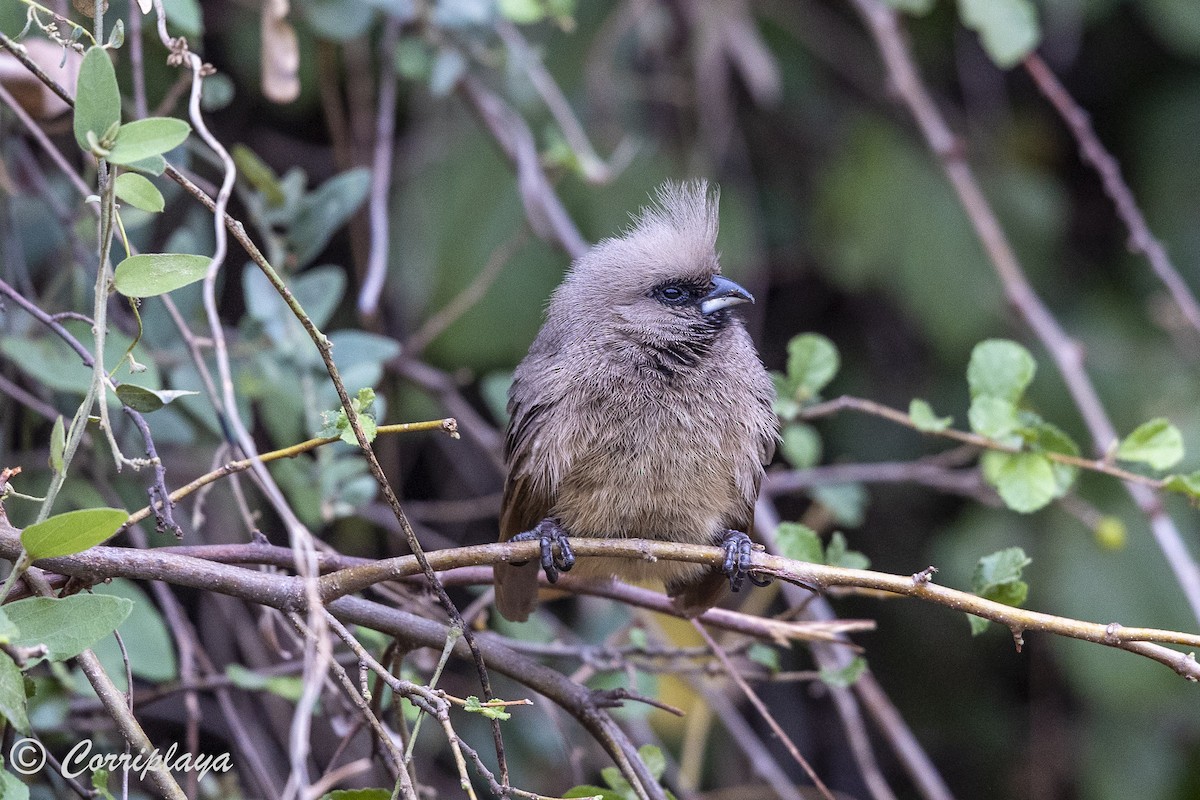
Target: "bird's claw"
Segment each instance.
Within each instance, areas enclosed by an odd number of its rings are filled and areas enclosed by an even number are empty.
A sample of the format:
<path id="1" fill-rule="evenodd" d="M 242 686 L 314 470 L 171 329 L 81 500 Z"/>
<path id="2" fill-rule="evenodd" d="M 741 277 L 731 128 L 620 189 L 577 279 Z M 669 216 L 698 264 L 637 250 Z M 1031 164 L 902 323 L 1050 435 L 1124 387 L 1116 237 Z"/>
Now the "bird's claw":
<path id="1" fill-rule="evenodd" d="M 728 530 L 722 541 L 725 557 L 721 567 L 722 571 L 729 579 L 731 592 L 739 592 L 747 578 L 755 586 L 763 587 L 772 583 L 770 578 L 761 576 L 751 571 L 752 556 L 754 545 L 749 536 L 742 531 Z"/>
<path id="2" fill-rule="evenodd" d="M 540 545 L 540 563 L 545 572 L 547 579 L 551 584 L 556 583 L 561 573 L 570 571 L 574 566 L 576 559 L 565 531 L 557 521 L 547 517 L 531 530 L 513 536 L 511 541 L 538 541 Z M 524 562 L 514 563 L 518 567 Z M 557 544 L 557 552 L 553 545 Z"/>

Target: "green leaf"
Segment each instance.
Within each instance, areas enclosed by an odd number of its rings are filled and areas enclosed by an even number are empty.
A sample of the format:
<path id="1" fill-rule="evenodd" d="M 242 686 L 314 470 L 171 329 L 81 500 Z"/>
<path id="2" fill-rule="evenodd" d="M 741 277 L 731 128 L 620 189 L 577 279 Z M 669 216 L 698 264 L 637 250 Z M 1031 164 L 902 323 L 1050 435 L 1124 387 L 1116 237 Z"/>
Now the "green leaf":
<path id="1" fill-rule="evenodd" d="M 909 406 L 909 417 L 916 428 L 920 431 L 934 433 L 943 431 L 949 428 L 953 422 L 953 416 L 937 417 L 929 403 L 922 399 L 912 399 Z"/>
<path id="2" fill-rule="evenodd" d="M 369 411 L 375 400 L 375 393 L 372 388 L 366 387 L 359 390 L 356 396 L 350 399 L 352 406 L 358 414 L 359 422 L 368 441 L 373 441 L 377 434 L 377 423 L 375 417 Z M 349 418 L 344 408 L 338 408 L 336 414 L 324 411 L 325 426 L 316 434 L 322 437 L 339 436 L 345 443 L 358 447 L 357 438 L 349 422 Z"/>
<path id="3" fill-rule="evenodd" d="M 139 174 L 128 172 L 123 172 L 115 178 L 114 189 L 117 197 L 132 206 L 141 210 L 153 213 L 162 212 L 165 206 L 165 201 L 160 191 L 146 178 Z"/>
<path id="4" fill-rule="evenodd" d="M 12 659 L 6 654 L 0 653 L 0 715 L 19 732 L 26 735 L 31 731 L 27 713 L 27 698 L 25 688 L 25 676 Z M 7 798 L 7 793 L 0 793 L 0 796 Z"/>
<path id="5" fill-rule="evenodd" d="M 637 797 L 631 786 L 621 773 L 619 769 L 615 767 L 606 767 L 601 769 L 601 777 L 619 796 L 628 800 L 635 800 Z"/>
<path id="6" fill-rule="evenodd" d="M 178 253 L 155 253 L 134 255 L 121 261 L 115 269 L 113 283 L 117 291 L 129 297 L 147 297 L 161 295 L 203 279 L 213 260 L 208 256 Z"/>
<path id="7" fill-rule="evenodd" d="M 759 664 L 767 669 L 770 673 L 776 673 L 780 671 L 781 667 L 780 655 L 777 649 L 768 645 L 761 643 L 753 643 L 747 651 L 747 657 L 753 662 Z"/>
<path id="8" fill-rule="evenodd" d="M 185 121 L 170 117 L 155 117 L 134 121 L 121 126 L 116 136 L 114 144 L 107 157 L 110 162 L 116 164 L 130 164 L 163 154 L 182 144 L 190 132 L 192 127 Z"/>
<path id="9" fill-rule="evenodd" d="M 884 0 L 887 4 L 900 11 L 914 15 L 920 16 L 929 12 L 934 6 L 936 0 Z"/>
<path id="10" fill-rule="evenodd" d="M 408 80 L 422 82 L 428 78 L 431 72 L 431 56 L 427 45 L 421 38 L 409 36 L 401 39 L 396 48 L 394 58 L 395 67 L 398 75 Z"/>
<path id="11" fill-rule="evenodd" d="M 125 510 L 110 508 L 94 508 L 62 513 L 25 528 L 20 537 L 23 546 L 32 560 L 70 555 L 81 552 L 110 538 L 129 517 Z"/>
<path id="12" fill-rule="evenodd" d="M 0 606 L 0 643 L 9 644 L 13 642 L 19 635 L 19 630 Z"/>
<path id="13" fill-rule="evenodd" d="M 985 478 L 996 488 L 1004 502 L 1010 509 L 1023 513 L 1030 513 L 1042 508 L 1059 495 L 1058 482 L 1050 461 L 1045 455 L 1038 453 L 1011 453 L 988 450 L 981 458 L 981 465 Z"/>
<path id="14" fill-rule="evenodd" d="M 1032 0 L 958 0 L 960 16 L 964 25 L 976 31 L 980 36 L 984 50 L 999 67 L 1006 69 L 1014 66 L 1024 59 L 1039 43 L 1041 36 L 1036 10 Z"/>
<path id="15" fill-rule="evenodd" d="M 785 459 L 796 469 L 807 469 L 817 465 L 820 461 L 822 450 L 822 441 L 816 429 L 805 423 L 798 423 L 794 422 L 786 425 L 781 433 L 780 450 Z"/>
<path id="16" fill-rule="evenodd" d="M 1186 494 L 1194 500 L 1200 499 L 1200 470 L 1187 475 L 1181 474 L 1172 474 L 1164 478 L 1163 488 L 1166 490 Z"/>
<path id="17" fill-rule="evenodd" d="M 972 591 L 980 596 L 1010 605 L 1019 605 L 1024 599 L 1027 588 L 1021 579 L 1023 571 L 1032 561 L 1020 547 L 1012 547 L 981 557 L 977 563 L 972 578 Z M 1000 598 L 1011 598 L 1020 594 L 1020 599 L 1015 602 Z M 1010 588 L 1016 583 L 1025 588 L 1018 589 Z"/>
<path id="18" fill-rule="evenodd" d="M 6 769 L 0 771 L 0 796 L 6 800 L 29 800 L 30 796 L 29 787 L 14 774 Z"/>
<path id="19" fill-rule="evenodd" d="M 370 174 L 366 168 L 356 168 L 333 177 L 302 199 L 296 216 L 288 231 L 288 239 L 298 267 L 305 266 L 321 252 L 335 233 L 361 205 L 365 199 L 369 188 Z"/>
<path id="20" fill-rule="evenodd" d="M 610 789 L 607 789 L 593 785 L 579 785 L 568 790 L 562 797 L 569 799 L 582 799 L 617 800 L 625 800 L 622 796 Z"/>
<path id="21" fill-rule="evenodd" d="M 169 23 L 181 33 L 192 39 L 197 39 L 203 34 L 204 28 L 200 3 L 196 0 L 164 0 L 164 9 Z"/>
<path id="22" fill-rule="evenodd" d="M 371 30 L 376 11 L 371 4 L 360 0 L 308 0 L 300 6 L 309 25 L 320 38 L 340 42 L 346 42 L 364 35 Z"/>
<path id="23" fill-rule="evenodd" d="M 278 207 L 285 203 L 286 198 L 277 175 L 255 152 L 245 145 L 239 143 L 234 145 L 230 150 L 240 177 L 246 181 L 263 196 L 269 206 Z"/>
<path id="24" fill-rule="evenodd" d="M 967 377 L 972 399 L 982 396 L 1003 398 L 1015 405 L 1020 399 L 1036 373 L 1036 363 L 1030 354 L 1023 346 L 1008 340 L 993 339 L 981 342 L 973 349 L 968 366 Z"/>
<path id="25" fill-rule="evenodd" d="M 1019 444 L 1019 438 L 1014 438 L 1013 434 L 1022 427 L 1016 406 L 1009 399 L 988 395 L 981 395 L 972 400 L 968 415 L 969 423 L 972 431 L 1003 443 L 1014 445 Z"/>
<path id="26" fill-rule="evenodd" d="M 983 633 L 989 628 L 991 624 L 990 620 L 971 614 L 967 614 L 967 618 L 972 636 L 977 636 Z"/>
<path id="27" fill-rule="evenodd" d="M 48 388 L 81 396 L 85 394 L 93 379 L 93 369 L 83 364 L 78 354 L 57 336 L 35 336 L 31 338 L 3 335 L 0 338 L 0 351 L 26 374 Z M 133 341 L 118 331 L 112 330 L 105 341 L 105 364 L 117 364 Z M 90 339 L 90 324 L 69 319 L 63 325 L 79 339 Z M 147 371 L 139 375 L 139 382 L 148 385 L 159 385 L 159 374 L 156 364 L 148 359 Z M 118 369 L 113 378 L 123 381 L 133 379 L 127 360 Z"/>
<path id="28" fill-rule="evenodd" d="M 1116 457 L 1121 460 L 1144 463 L 1157 470 L 1169 469 L 1179 463 L 1185 457 L 1182 436 L 1179 430 L 1165 418 L 1155 418 L 1141 425 L 1121 441 L 1116 452 Z"/>
<path id="29" fill-rule="evenodd" d="M 96 792 L 98 797 L 103 798 L 103 800 L 116 800 L 107 787 L 109 776 L 108 770 L 104 769 L 97 769 L 92 773 L 91 780 L 91 788 Z"/>
<path id="30" fill-rule="evenodd" d="M 1031 445 L 1038 450 L 1072 456 L 1078 456 L 1080 451 L 1077 444 L 1062 430 L 1050 423 L 1039 420 L 1033 427 L 1034 437 Z M 1054 473 L 1056 486 L 1056 497 L 1063 497 L 1073 484 L 1078 474 L 1078 467 L 1051 460 L 1051 467 Z"/>
<path id="31" fill-rule="evenodd" d="M 0 796 L 6 800 L 29 800 L 30 794 L 28 785 L 23 782 L 14 774 L 5 769 L 0 771 Z"/>
<path id="32" fill-rule="evenodd" d="M 992 553 L 979 559 L 975 568 L 972 579 L 972 591 L 983 598 L 1012 606 L 1018 606 L 1024 603 L 1028 593 L 1028 585 L 1021 579 L 1024 567 L 1032 562 L 1020 547 L 1012 547 Z M 990 621 L 977 616 L 968 614 L 968 620 L 973 636 L 978 635 L 988 628 Z"/>
<path id="33" fill-rule="evenodd" d="M 61 661 L 73 658 L 113 631 L 131 612 L 133 603 L 128 599 L 98 594 L 94 595 L 80 594 L 61 598 L 29 598 L 6 604 L 5 608 L 11 620 L 20 628 L 21 634 L 14 644 L 23 648 L 45 643 L 48 649 L 48 660 Z"/>
<path id="34" fill-rule="evenodd" d="M 808 333 L 794 337 L 788 344 L 787 376 L 789 381 L 794 387 L 792 394 L 795 400 L 804 401 L 814 398 L 835 376 L 840 366 L 840 360 L 836 347 L 828 338 L 819 334 Z"/>
<path id="35" fill-rule="evenodd" d="M 823 682 L 832 687 L 839 688 L 845 688 L 851 686 L 860 679 L 867 669 L 867 661 L 860 656 L 855 656 L 850 663 L 839 669 L 826 668 L 820 670 L 820 677 Z"/>
<path id="36" fill-rule="evenodd" d="M 85 54 L 80 66 L 76 87 L 76 101 L 73 127 L 77 143 L 85 152 L 93 152 L 88 135 L 90 132 L 96 141 L 102 141 L 107 132 L 119 129 L 121 117 L 121 100 L 115 70 L 107 51 L 103 47 L 92 46 Z"/>
<path id="37" fill-rule="evenodd" d="M 802 408 L 799 402 L 791 397 L 795 387 L 784 374 L 777 371 L 771 371 L 770 376 L 774 387 L 776 396 L 773 402 L 773 410 L 782 421 L 790 421 L 796 419 Z"/>
<path id="38" fill-rule="evenodd" d="M 784 522 L 777 526 L 775 535 L 780 554 L 786 558 L 804 562 L 820 564 L 825 563 L 824 551 L 818 534 L 811 528 L 800 523 Z"/>
<path id="39" fill-rule="evenodd" d="M 648 771 L 656 781 L 660 781 L 666 769 L 666 760 L 660 748 L 653 745 L 644 745 L 639 748 L 638 752 L 641 759 L 646 766 Z"/>
<path id="40" fill-rule="evenodd" d="M 125 39 L 124 22 L 122 19 L 118 18 L 111 30 L 107 42 L 107 48 L 115 50 L 120 48 L 124 43 Z"/>
<path id="41" fill-rule="evenodd" d="M 332 791 L 322 796 L 320 800 L 391 800 L 392 792 L 390 789 L 382 788 L 360 788 L 358 789 L 341 789 Z"/>
<path id="42" fill-rule="evenodd" d="M 831 566 L 863 570 L 868 569 L 870 565 L 869 559 L 862 553 L 858 551 L 849 550 L 846 538 L 842 532 L 836 530 L 832 535 L 825 554 L 825 563 Z"/>
<path id="43" fill-rule="evenodd" d="M 217 73 L 204 78 L 202 85 L 200 107 L 205 113 L 211 113 L 222 110 L 230 105 L 236 97 L 236 88 L 232 78 L 222 73 Z"/>
<path id="44" fill-rule="evenodd" d="M 65 429 L 63 416 L 59 415 L 56 419 L 52 429 L 49 448 L 49 465 L 54 473 L 63 473 L 65 450 Z"/>
<path id="45" fill-rule="evenodd" d="M 166 160 L 160 155 L 155 155 L 148 158 L 127 163 L 123 165 L 126 170 L 135 170 L 141 173 L 146 173 L 157 177 L 162 175 L 166 168 Z"/>
<path id="46" fill-rule="evenodd" d="M 116 394 L 123 404 L 141 413 L 150 413 L 160 409 L 165 405 L 180 397 L 198 395 L 198 391 L 180 390 L 153 390 L 130 383 L 124 383 L 116 388 Z"/>
<path id="47" fill-rule="evenodd" d="M 517 24 L 533 24 L 541 21 L 546 17 L 547 11 L 544 3 L 540 0 L 499 0 L 498 5 L 501 14 L 509 20 Z"/>
<path id="48" fill-rule="evenodd" d="M 226 677 L 237 687 L 249 690 L 264 690 L 290 701 L 295 702 L 300 698 L 303 692 L 303 682 L 301 678 L 294 676 L 267 676 L 249 670 L 238 664 L 228 664 L 225 669 Z"/>
<path id="49" fill-rule="evenodd" d="M 489 719 L 494 719 L 504 721 L 510 719 L 512 715 L 502 707 L 495 707 L 483 705 L 477 696 L 471 695 L 466 698 L 466 704 L 463 709 L 468 712 L 480 714 Z"/>

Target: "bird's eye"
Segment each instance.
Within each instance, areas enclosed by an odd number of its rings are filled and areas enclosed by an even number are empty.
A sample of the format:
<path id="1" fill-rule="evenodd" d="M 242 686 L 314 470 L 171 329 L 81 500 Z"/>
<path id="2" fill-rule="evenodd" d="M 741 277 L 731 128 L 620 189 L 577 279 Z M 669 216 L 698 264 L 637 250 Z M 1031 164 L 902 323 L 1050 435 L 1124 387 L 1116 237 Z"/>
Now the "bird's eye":
<path id="1" fill-rule="evenodd" d="M 691 293 L 685 288 L 675 285 L 669 285 L 658 288 L 654 293 L 657 300 L 667 305 L 674 306 L 684 305 L 691 300 Z"/>

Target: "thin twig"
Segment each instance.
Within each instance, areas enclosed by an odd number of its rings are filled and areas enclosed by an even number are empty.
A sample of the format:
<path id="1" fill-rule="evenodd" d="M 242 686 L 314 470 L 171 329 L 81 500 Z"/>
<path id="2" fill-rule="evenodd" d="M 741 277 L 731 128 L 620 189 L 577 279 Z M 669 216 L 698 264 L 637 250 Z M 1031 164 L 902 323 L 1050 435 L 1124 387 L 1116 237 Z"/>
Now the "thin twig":
<path id="1" fill-rule="evenodd" d="M 1113 202 L 1118 216 L 1125 224 L 1129 233 L 1127 245 L 1130 251 L 1144 256 L 1167 289 L 1175 303 L 1193 328 L 1200 332 L 1200 304 L 1170 259 L 1163 244 L 1152 232 L 1128 184 L 1123 178 L 1119 162 L 1103 145 L 1092 126 L 1089 114 L 1079 105 L 1041 57 L 1034 53 L 1024 60 L 1026 70 L 1047 100 L 1055 107 L 1077 142 L 1082 160 L 1093 167 L 1101 179 L 1105 192 Z"/>
<path id="2" fill-rule="evenodd" d="M 254 460 L 247 458 L 229 462 L 202 475 L 167 495 L 168 504 L 173 504 L 203 487 L 230 475 L 251 469 Z M 376 433 L 381 435 L 419 431 L 440 430 L 456 436 L 457 425 L 451 417 L 427 422 L 405 423 L 379 426 Z M 313 438 L 291 446 L 259 455 L 258 459 L 264 463 L 286 458 L 293 458 L 322 446 L 341 441 L 341 436 Z M 132 513 L 127 521 L 118 529 L 118 533 L 142 521 L 161 506 L 161 500 Z"/>
<path id="3" fill-rule="evenodd" d="M 544 240 L 559 246 L 574 259 L 588 250 L 588 245 L 566 211 L 542 169 L 536 142 L 526 122 L 508 103 L 485 87 L 475 76 L 467 75 L 459 82 L 459 91 L 479 116 L 505 154 L 514 164 L 519 192 L 527 219 L 533 232 Z"/>
<path id="4" fill-rule="evenodd" d="M 822 796 L 827 800 L 834 800 L 833 795 L 807 760 L 803 756 L 795 744 L 782 728 L 763 702 L 740 674 L 724 650 L 698 620 L 692 620 L 693 626 L 723 665 L 728 676 L 739 688 L 774 735 L 808 776 Z"/>
<path id="5" fill-rule="evenodd" d="M 584 178 L 594 184 L 606 184 L 612 181 L 632 162 L 639 148 L 627 137 L 622 139 L 607 162 L 598 155 L 562 90 L 543 64 L 541 59 L 528 44 L 516 25 L 501 17 L 496 24 L 496 31 L 510 52 L 510 56 L 522 68 L 561 130 L 566 142 L 577 160 Z"/>
<path id="6" fill-rule="evenodd" d="M 947 438 L 979 448 L 1011 453 L 1023 452 L 1021 447 L 1008 445 L 986 436 L 949 428 L 939 431 L 924 430 L 916 424 L 908 414 L 871 400 L 850 396 L 844 396 L 811 406 L 800 411 L 803 419 L 814 419 L 834 414 L 844 410 L 852 410 L 877 416 L 918 431 Z M 1106 459 L 1089 459 L 1051 451 L 1043 451 L 1042 455 L 1052 461 L 1069 466 L 1105 474 L 1123 481 L 1156 490 L 1163 490 L 1166 481 L 1145 476 L 1116 466 Z"/>
<path id="7" fill-rule="evenodd" d="M 385 13 L 383 30 L 378 49 L 380 68 L 370 192 L 368 203 L 370 227 L 370 246 L 357 303 L 360 314 L 372 319 L 378 312 L 379 302 L 387 272 L 389 249 L 389 219 L 388 196 L 392 178 L 398 76 L 394 60 L 401 24 L 398 18 Z"/>

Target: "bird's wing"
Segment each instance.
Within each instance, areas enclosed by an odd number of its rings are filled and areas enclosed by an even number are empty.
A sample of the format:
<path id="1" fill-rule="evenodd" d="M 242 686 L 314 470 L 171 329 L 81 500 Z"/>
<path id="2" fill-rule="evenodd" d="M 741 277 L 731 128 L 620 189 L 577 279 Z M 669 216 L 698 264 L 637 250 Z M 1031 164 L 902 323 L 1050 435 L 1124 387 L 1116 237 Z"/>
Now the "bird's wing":
<path id="1" fill-rule="evenodd" d="M 510 422 L 506 439 L 506 460 L 509 466 L 500 515 L 500 542 L 507 541 L 517 534 L 530 530 L 549 514 L 553 501 L 544 484 L 531 478 L 530 452 L 535 434 L 546 407 L 540 404 L 520 402 L 521 388 L 514 383 L 513 399 L 510 403 Z M 525 621 L 536 605 L 539 562 L 535 559 L 522 565 L 500 564 L 494 565 L 494 580 L 497 608 L 503 616 L 512 621 Z"/>

